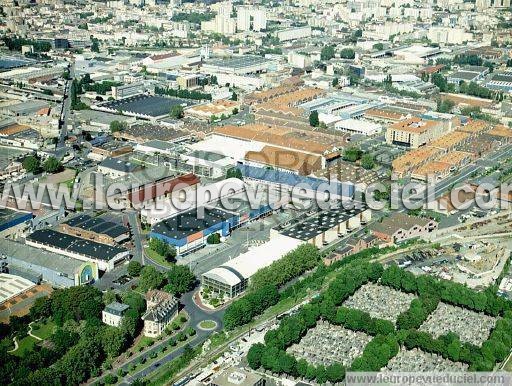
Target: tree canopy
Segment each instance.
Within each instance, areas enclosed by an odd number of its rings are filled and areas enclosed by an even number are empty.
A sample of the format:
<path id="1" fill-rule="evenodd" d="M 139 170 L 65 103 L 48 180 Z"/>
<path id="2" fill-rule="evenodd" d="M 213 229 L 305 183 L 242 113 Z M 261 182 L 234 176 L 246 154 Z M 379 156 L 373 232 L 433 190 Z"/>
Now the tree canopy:
<path id="1" fill-rule="evenodd" d="M 171 268 L 167 273 L 167 285 L 164 287 L 167 291 L 172 293 L 175 295 L 179 295 L 187 292 L 193 289 L 196 279 L 194 275 L 191 271 L 189 267 L 185 265 L 180 265 L 175 264 Z"/>

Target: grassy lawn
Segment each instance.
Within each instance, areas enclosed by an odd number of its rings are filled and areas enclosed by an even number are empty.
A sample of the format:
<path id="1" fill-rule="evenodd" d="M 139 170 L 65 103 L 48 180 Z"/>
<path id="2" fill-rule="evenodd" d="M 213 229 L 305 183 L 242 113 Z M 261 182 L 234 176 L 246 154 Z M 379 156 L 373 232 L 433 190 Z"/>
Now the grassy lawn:
<path id="1" fill-rule="evenodd" d="M 18 348 L 16 351 L 12 352 L 12 354 L 20 357 L 24 357 L 28 352 L 32 351 L 35 345 L 38 341 L 34 338 L 30 336 L 26 336 L 26 337 L 20 340 L 18 340 Z"/>
<path id="2" fill-rule="evenodd" d="M 200 322 L 199 327 L 205 329 L 212 329 L 216 327 L 216 323 L 214 321 L 210 320 L 204 320 Z"/>
<path id="3" fill-rule="evenodd" d="M 53 321 L 49 321 L 44 324 L 36 323 L 39 327 L 40 328 L 35 329 L 35 327 L 32 331 L 32 334 L 44 340 L 49 338 L 52 335 L 55 324 Z"/>
<path id="4" fill-rule="evenodd" d="M 129 369 L 128 374 L 134 375 L 133 374 L 142 370 L 148 367 L 153 363 L 160 359 L 171 352 L 187 344 L 190 340 L 194 338 L 194 336 L 190 337 L 188 335 L 186 341 L 177 341 L 175 346 L 171 346 L 167 344 L 165 344 L 166 349 L 162 352 L 162 348 L 160 348 L 156 357 L 152 358 L 148 357 L 144 363 L 137 362 L 137 365 L 133 368 Z"/>
<path id="5" fill-rule="evenodd" d="M 131 350 L 134 354 L 139 352 L 140 347 L 145 347 L 143 348 L 149 347 L 152 341 L 154 345 L 155 341 L 156 343 L 156 339 L 144 336 L 137 342 L 137 343 L 133 348 L 132 350 Z"/>
<path id="6" fill-rule="evenodd" d="M 512 355 L 507 361 L 504 366 L 503 369 L 508 372 L 512 372 Z"/>
<path id="7" fill-rule="evenodd" d="M 173 263 L 168 262 L 165 258 L 149 248 L 145 248 L 145 252 L 148 257 L 152 260 L 161 265 L 165 267 L 169 267 L 169 268 L 173 266 Z"/>

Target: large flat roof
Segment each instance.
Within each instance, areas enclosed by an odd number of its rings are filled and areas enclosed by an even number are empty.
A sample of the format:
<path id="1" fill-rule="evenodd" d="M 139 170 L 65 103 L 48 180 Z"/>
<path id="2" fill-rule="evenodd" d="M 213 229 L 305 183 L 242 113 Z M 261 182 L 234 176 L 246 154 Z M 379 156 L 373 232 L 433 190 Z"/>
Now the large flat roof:
<path id="1" fill-rule="evenodd" d="M 100 217 L 94 217 L 84 214 L 75 217 L 65 222 L 68 226 L 79 228 L 90 231 L 100 234 L 104 234 L 113 238 L 116 238 L 124 234 L 129 233 L 129 229 L 126 227 L 115 223 L 110 221 L 107 221 Z"/>
<path id="2" fill-rule="evenodd" d="M 154 225 L 152 229 L 152 233 L 159 234 L 175 240 L 179 240 L 203 230 L 207 229 L 217 224 L 233 218 L 235 214 L 224 211 L 220 209 L 203 207 L 201 208 L 195 208 L 179 214 L 171 218 L 165 220 Z M 203 215 L 199 216 L 198 209 L 204 210 Z"/>
<path id="3" fill-rule="evenodd" d="M 69 235 L 49 229 L 38 230 L 27 237 L 27 240 L 74 253 L 88 256 L 92 258 L 105 261 L 109 261 L 119 254 L 128 251 L 124 248 L 107 245 Z"/>
<path id="4" fill-rule="evenodd" d="M 206 62 L 206 65 L 228 68 L 236 69 L 240 69 L 245 67 L 249 67 L 270 62 L 270 60 L 260 56 L 242 55 L 244 56 L 234 56 L 229 58 L 215 59 Z"/>
<path id="5" fill-rule="evenodd" d="M 100 105 L 100 107 L 111 109 L 113 110 L 145 115 L 153 117 L 158 117 L 168 115 L 172 106 L 184 104 L 188 106 L 193 105 L 193 101 L 184 99 L 149 95 L 138 95 L 115 101 L 111 101 Z"/>
<path id="6" fill-rule="evenodd" d="M 363 203 L 359 203 L 360 207 L 355 207 L 351 209 L 345 209 L 341 208 L 337 209 L 325 210 L 320 211 L 308 217 L 302 222 L 300 218 L 298 222 L 280 231 L 280 233 L 286 236 L 304 241 L 307 241 L 340 224 L 356 216 L 367 209 Z"/>
<path id="7" fill-rule="evenodd" d="M 18 295 L 22 293 L 36 285 L 32 282 L 19 276 L 9 274 L 5 273 L 0 273 L 0 303 L 2 303 L 9 299 Z"/>
<path id="8" fill-rule="evenodd" d="M 73 278 L 75 273 L 77 273 L 83 262 L 63 255 L 41 249 L 35 247 L 10 240 L 0 238 L 0 249 L 4 255 L 8 256 L 14 259 L 19 260 L 34 266 L 34 270 L 37 271 L 37 267 L 44 267 L 57 272 L 65 274 L 69 277 Z"/>
<path id="9" fill-rule="evenodd" d="M 231 286 L 236 285 L 244 279 L 248 279 L 260 269 L 268 266 L 299 246 L 303 242 L 283 235 L 277 235 L 264 244 L 260 245 L 218 267 L 207 272 L 203 275 L 225 283 Z"/>

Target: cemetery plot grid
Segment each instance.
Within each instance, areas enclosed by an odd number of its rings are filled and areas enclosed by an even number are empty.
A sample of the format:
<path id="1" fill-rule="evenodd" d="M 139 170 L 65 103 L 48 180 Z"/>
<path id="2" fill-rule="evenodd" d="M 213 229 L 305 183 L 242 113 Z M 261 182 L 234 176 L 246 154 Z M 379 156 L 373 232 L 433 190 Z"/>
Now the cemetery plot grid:
<path id="1" fill-rule="evenodd" d="M 411 301 L 417 297 L 413 294 L 409 294 L 393 289 L 389 287 L 371 283 L 368 283 L 359 288 L 354 294 L 343 303 L 344 307 L 357 309 L 369 313 L 371 317 L 390 321 L 395 323 L 399 314 L 409 309 Z"/>
<path id="2" fill-rule="evenodd" d="M 425 322 L 421 326 L 419 330 L 427 332 L 436 338 L 449 332 L 457 334 L 462 342 L 467 342 L 479 346 L 488 339 L 490 332 L 495 326 L 497 318 L 486 315 L 482 313 L 478 313 L 474 311 L 440 302 L 435 311 L 431 313 Z"/>
<path id="3" fill-rule="evenodd" d="M 300 342 L 289 347 L 286 351 L 293 355 L 298 359 L 304 359 L 309 363 L 316 365 L 328 365 L 337 362 L 347 367 L 349 367 L 354 359 L 362 354 L 365 347 L 372 338 L 372 337 L 362 332 L 356 332 L 340 326 L 333 325 L 325 321 L 319 321 L 316 327 L 310 329 Z"/>
<path id="4" fill-rule="evenodd" d="M 399 372 L 422 372 L 433 371 L 440 372 L 444 371 L 451 372 L 459 372 L 468 370 L 468 365 L 460 362 L 454 362 L 444 358 L 436 354 L 428 353 L 416 348 L 409 350 L 402 348 L 396 356 L 391 359 L 385 369 L 385 371 Z"/>

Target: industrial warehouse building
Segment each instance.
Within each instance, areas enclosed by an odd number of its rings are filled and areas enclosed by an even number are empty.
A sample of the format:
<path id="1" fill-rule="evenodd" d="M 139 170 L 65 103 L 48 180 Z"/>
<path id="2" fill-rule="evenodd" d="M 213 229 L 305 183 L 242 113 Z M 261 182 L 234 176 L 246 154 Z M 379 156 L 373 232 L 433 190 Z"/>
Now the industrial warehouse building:
<path id="1" fill-rule="evenodd" d="M 26 238 L 26 244 L 38 248 L 64 255 L 84 262 L 95 263 L 100 271 L 109 271 L 129 257 L 129 251 L 124 248 L 103 244 L 69 235 L 48 229 L 37 230 Z"/>
<path id="2" fill-rule="evenodd" d="M 363 203 L 358 203 L 357 206 L 345 209 L 342 207 L 328 210 L 312 211 L 307 215 L 305 219 L 298 219 L 289 223 L 275 227 L 271 231 L 271 238 L 279 234 L 307 243 L 314 245 L 319 248 L 327 245 L 334 241 L 338 238 L 351 232 L 367 222 L 371 219 L 371 210 L 366 207 Z"/>
<path id="3" fill-rule="evenodd" d="M 63 288 L 90 283 L 98 278 L 98 268 L 96 264 L 92 262 L 86 262 L 68 257 L 60 254 L 13 241 L 6 239 L 0 239 L 0 258 L 5 257 L 8 264 L 9 271 L 23 277 L 38 281 L 42 280 L 49 283 L 53 286 Z"/>
<path id="4" fill-rule="evenodd" d="M 251 74 L 264 72 L 273 66 L 275 66 L 275 62 L 269 59 L 260 56 L 248 55 L 244 55 L 242 56 L 234 56 L 230 58 L 214 59 L 204 62 L 201 69 L 205 74 L 219 73 L 239 75 Z"/>
<path id="5" fill-rule="evenodd" d="M 242 173 L 244 181 L 253 184 L 260 184 L 286 192 L 293 193 L 297 196 L 314 199 L 315 198 L 322 199 L 327 198 L 333 200 L 349 199 L 354 196 L 355 189 L 355 185 L 350 182 L 329 181 L 325 179 L 303 176 L 289 172 L 246 165 L 237 165 L 237 167 Z"/>
<path id="6" fill-rule="evenodd" d="M 29 224 L 33 217 L 32 213 L 22 212 L 15 211 L 7 208 L 3 208 L 5 209 L 0 209 L 0 235 L 5 236 L 9 234 L 13 234 L 20 230 L 25 229 Z"/>
<path id="7" fill-rule="evenodd" d="M 178 255 L 186 254 L 203 247 L 206 243 L 207 237 L 214 233 L 219 233 L 221 237 L 225 237 L 229 235 L 232 229 L 238 222 L 236 214 L 219 209 L 202 207 L 189 210 L 154 225 L 150 233 L 150 238 L 158 238 L 175 247 Z"/>
<path id="8" fill-rule="evenodd" d="M 110 245 L 115 245 L 129 240 L 130 236 L 130 230 L 125 226 L 121 225 L 105 220 L 100 217 L 94 217 L 84 214 L 75 217 L 61 224 L 60 228 L 64 233 Z"/>
<path id="9" fill-rule="evenodd" d="M 207 272 L 202 275 L 202 286 L 216 293 L 221 293 L 231 298 L 236 297 L 246 289 L 250 278 L 260 269 L 268 266 L 296 248 L 303 242 L 293 238 L 278 234 L 273 237 L 266 243 L 254 248 L 222 265 Z"/>
<path id="10" fill-rule="evenodd" d="M 204 206 L 203 202 L 196 203 L 200 207 L 185 211 L 158 223 L 153 226 L 150 237 L 158 238 L 174 246 L 178 255 L 185 255 L 206 245 L 208 236 L 217 232 L 222 238 L 230 235 L 232 230 L 240 227 L 247 223 L 271 214 L 275 210 L 288 202 L 270 191 L 250 192 L 255 198 L 255 202 L 250 203 L 247 198 L 246 189 L 243 184 L 238 190 L 234 189 L 231 194 L 213 189 L 211 191 L 215 200 Z M 236 185 L 230 185 L 230 189 Z M 158 215 L 157 211 L 154 215 Z"/>

